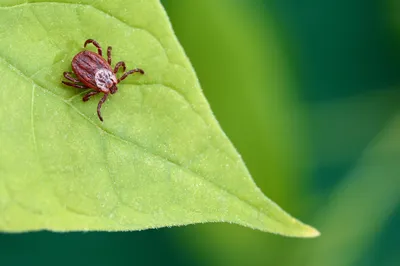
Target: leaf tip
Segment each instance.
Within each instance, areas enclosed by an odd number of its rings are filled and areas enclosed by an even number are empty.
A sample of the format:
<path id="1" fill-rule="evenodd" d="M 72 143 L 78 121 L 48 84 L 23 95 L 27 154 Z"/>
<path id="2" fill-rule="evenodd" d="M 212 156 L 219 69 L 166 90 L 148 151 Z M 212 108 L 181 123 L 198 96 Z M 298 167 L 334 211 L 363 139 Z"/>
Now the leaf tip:
<path id="1" fill-rule="evenodd" d="M 321 234 L 318 230 L 312 227 L 308 227 L 307 230 L 304 235 L 306 237 L 315 238 L 320 236 Z"/>

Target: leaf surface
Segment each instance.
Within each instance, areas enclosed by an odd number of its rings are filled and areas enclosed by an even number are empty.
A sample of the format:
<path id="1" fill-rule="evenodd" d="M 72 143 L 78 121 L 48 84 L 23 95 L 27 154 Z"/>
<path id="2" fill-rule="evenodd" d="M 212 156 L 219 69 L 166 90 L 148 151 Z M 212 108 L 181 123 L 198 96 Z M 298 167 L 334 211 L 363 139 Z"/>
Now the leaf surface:
<path id="1" fill-rule="evenodd" d="M 208 222 L 228 222 L 283 235 L 308 237 L 318 235 L 317 231 L 289 216 L 263 194 L 254 183 L 241 158 L 216 121 L 202 93 L 194 71 L 174 35 L 164 10 L 158 1 L 84 1 L 54 2 L 6 0 L 0 3 L 0 100 L 1 139 L 0 162 L 0 231 L 22 231 L 46 229 L 57 231 L 84 230 L 133 230 Z M 71 71 L 70 61 L 82 48 L 84 41 L 89 38 L 97 40 L 105 50 L 108 45 L 113 46 L 113 63 L 124 60 L 129 69 L 139 67 L 145 70 L 145 75 L 130 76 L 119 85 L 119 92 L 111 96 L 102 109 L 104 124 L 97 119 L 96 110 L 99 95 L 85 103 L 80 99 L 86 91 L 60 85 L 63 71 Z"/>

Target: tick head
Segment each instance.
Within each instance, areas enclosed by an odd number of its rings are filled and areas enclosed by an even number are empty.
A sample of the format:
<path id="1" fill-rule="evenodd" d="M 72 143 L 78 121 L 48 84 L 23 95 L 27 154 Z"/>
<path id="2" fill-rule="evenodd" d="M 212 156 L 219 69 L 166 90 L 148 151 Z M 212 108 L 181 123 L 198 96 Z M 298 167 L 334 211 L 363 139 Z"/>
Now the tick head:
<path id="1" fill-rule="evenodd" d="M 112 94 L 116 93 L 118 89 L 116 85 L 114 84 L 111 88 L 110 86 L 110 90 L 111 94 Z"/>

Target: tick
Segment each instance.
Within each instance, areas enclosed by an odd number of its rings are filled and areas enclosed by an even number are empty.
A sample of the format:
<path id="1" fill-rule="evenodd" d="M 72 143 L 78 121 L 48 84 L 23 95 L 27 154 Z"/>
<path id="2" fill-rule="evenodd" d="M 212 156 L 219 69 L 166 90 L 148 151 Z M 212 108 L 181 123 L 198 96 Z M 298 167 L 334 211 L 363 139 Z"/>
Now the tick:
<path id="1" fill-rule="evenodd" d="M 96 53 L 86 50 L 80 52 L 73 58 L 71 63 L 73 72 L 68 72 L 63 73 L 64 77 L 70 81 L 62 81 L 63 84 L 77 88 L 86 89 L 90 89 L 94 90 L 89 92 L 82 98 L 84 102 L 88 101 L 90 97 L 100 93 L 104 94 L 97 106 L 97 113 L 100 120 L 103 121 L 101 114 L 101 108 L 103 104 L 107 99 L 108 95 L 116 93 L 118 89 L 116 85 L 126 78 L 129 75 L 137 72 L 143 74 L 145 74 L 143 70 L 138 68 L 131 70 L 125 72 L 126 68 L 125 62 L 121 61 L 117 63 L 113 70 L 111 66 L 112 59 L 111 54 L 112 48 L 110 45 L 107 50 L 107 62 L 102 56 L 102 49 L 98 42 L 92 39 L 88 39 L 84 44 L 84 48 L 88 44 L 92 43 L 97 48 L 98 52 Z M 119 78 L 117 78 L 116 74 L 121 67 L 125 73 Z M 77 78 L 72 77 L 73 73 L 75 74 Z"/>

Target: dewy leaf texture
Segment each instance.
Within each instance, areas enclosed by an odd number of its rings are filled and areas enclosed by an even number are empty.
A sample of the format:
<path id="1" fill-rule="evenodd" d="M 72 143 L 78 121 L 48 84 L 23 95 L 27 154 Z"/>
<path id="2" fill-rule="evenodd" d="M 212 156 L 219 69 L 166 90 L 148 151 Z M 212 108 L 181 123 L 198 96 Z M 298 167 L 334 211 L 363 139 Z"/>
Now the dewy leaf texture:
<path id="1" fill-rule="evenodd" d="M 309 237 L 319 235 L 316 230 L 294 219 L 263 195 L 254 183 L 241 158 L 217 123 L 203 95 L 194 71 L 174 35 L 166 14 L 160 3 L 156 0 L 136 1 L 29 1 L 8 0 L 0 2 L 0 145 L 0 231 L 14 232 L 46 229 L 57 231 L 96 230 L 120 231 L 209 222 L 230 222 L 269 232 L 292 236 Z M 85 91 L 61 85 L 63 71 L 70 71 L 72 57 L 81 50 L 84 42 L 88 37 L 97 40 L 105 50 L 108 45 L 113 46 L 113 63 L 125 61 L 129 69 L 139 67 L 146 71 L 145 75 L 130 76 L 119 85 L 119 92 L 111 96 L 102 109 L 104 124 L 97 119 L 96 110 L 99 95 L 84 104 L 81 99 Z"/>

